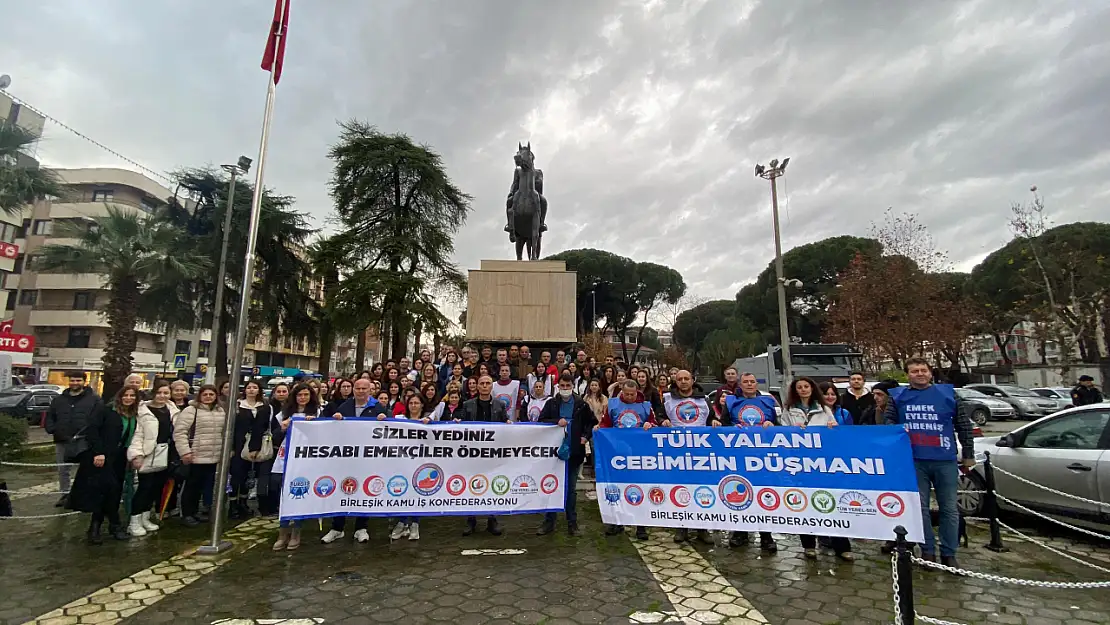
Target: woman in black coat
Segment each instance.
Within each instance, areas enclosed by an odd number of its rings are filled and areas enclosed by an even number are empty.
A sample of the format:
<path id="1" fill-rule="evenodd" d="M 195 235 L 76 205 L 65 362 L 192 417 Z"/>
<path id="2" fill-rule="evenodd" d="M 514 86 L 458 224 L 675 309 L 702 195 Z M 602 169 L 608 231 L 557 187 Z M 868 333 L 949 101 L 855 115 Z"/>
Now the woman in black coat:
<path id="1" fill-rule="evenodd" d="M 259 453 L 267 426 L 274 413 L 272 406 L 263 396 L 261 382 L 256 379 L 248 380 L 236 407 L 233 435 L 233 447 L 230 462 L 231 493 L 229 498 L 228 519 L 245 519 L 253 516 L 249 506 L 249 493 L 248 482 L 251 471 L 257 466 L 254 460 L 243 459 L 243 451 L 247 444 L 247 435 L 250 434 L 248 455 Z"/>
<path id="2" fill-rule="evenodd" d="M 256 489 L 259 511 L 260 515 L 268 517 L 278 514 L 278 504 L 280 496 L 280 489 L 271 489 L 271 475 L 274 462 L 274 457 L 264 462 L 256 463 Z M 264 427 L 269 429 L 273 437 L 272 442 L 275 456 L 285 433 L 280 428 L 280 419 L 279 415 L 290 391 L 290 386 L 285 383 L 279 383 L 273 387 L 269 400 L 269 417 Z"/>
<path id="3" fill-rule="evenodd" d="M 102 542 L 102 526 L 105 519 L 109 522 L 109 535 L 118 540 L 127 540 L 129 535 L 120 521 L 119 510 L 127 462 L 126 450 L 135 431 L 138 402 L 138 393 L 134 387 L 124 387 L 117 394 L 114 400 L 92 416 L 83 433 L 90 447 L 79 456 L 77 474 L 73 482 L 67 507 L 72 510 L 92 513 L 87 535 L 88 543 L 96 545 Z"/>

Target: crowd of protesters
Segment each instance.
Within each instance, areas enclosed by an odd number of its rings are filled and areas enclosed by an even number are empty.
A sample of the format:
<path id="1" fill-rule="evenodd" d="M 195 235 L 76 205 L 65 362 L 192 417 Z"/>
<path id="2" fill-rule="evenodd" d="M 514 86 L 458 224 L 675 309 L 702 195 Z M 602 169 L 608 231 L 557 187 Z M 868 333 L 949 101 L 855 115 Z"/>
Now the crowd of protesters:
<path id="1" fill-rule="evenodd" d="M 576 483 L 592 460 L 591 438 L 598 428 L 772 426 L 835 427 L 903 423 L 905 402 L 934 399 L 931 371 L 925 360 L 908 361 L 909 386 L 894 393 L 899 384 L 888 380 L 866 389 L 863 374 L 853 373 L 846 391 L 805 377 L 794 379 L 781 400 L 759 390 L 755 375 L 727 368 L 722 385 L 708 395 L 688 371 L 675 369 L 660 374 L 608 355 L 599 362 L 584 350 L 532 352 L 527 346 L 484 347 L 445 348 L 435 357 L 426 349 L 415 358 L 379 363 L 355 376 L 327 381 L 311 378 L 273 385 L 267 398 L 260 380 L 248 380 L 236 398 L 229 398 L 230 384 L 202 385 L 192 398 L 186 382 L 159 380 L 144 391 L 141 377 L 132 375 L 110 401 L 105 402 L 87 385 L 83 372 L 69 372 L 69 388 L 55 399 L 46 418 L 47 431 L 55 435 L 62 499 L 57 505 L 91 514 L 87 542 L 99 545 L 105 534 L 120 541 L 158 531 L 160 521 L 176 511 L 185 526 L 198 526 L 220 512 L 211 508 L 226 423 L 234 427 L 229 459 L 228 506 L 222 513 L 235 520 L 256 514 L 274 516 L 279 513 L 282 474 L 274 468 L 274 455 L 294 419 L 393 418 L 420 421 L 487 422 L 534 421 L 567 427 L 571 444 L 565 512 L 568 535 L 579 536 Z M 973 467 L 972 425 L 957 401 L 943 408 L 944 433 L 962 444 L 962 458 L 956 459 L 957 449 L 913 448 L 923 515 L 928 529 L 930 492 L 935 490 L 940 511 L 940 550 L 943 563 L 955 566 L 957 535 L 956 488 L 959 466 Z M 855 559 L 848 538 L 801 535 L 804 557 L 817 558 L 820 544 L 846 562 Z M 282 520 L 273 550 L 296 550 L 301 544 L 301 522 Z M 420 540 L 418 517 L 393 519 L 389 539 Z M 320 540 L 327 545 L 345 537 L 347 518 L 336 517 Z M 369 518 L 355 517 L 353 539 L 360 544 L 370 541 Z M 769 554 L 779 549 L 771 532 L 760 532 L 760 550 Z M 548 512 L 536 534 L 545 535 L 556 531 L 556 514 Z M 936 538 L 927 529 L 922 554 L 935 561 Z M 736 549 L 750 542 L 746 532 L 731 532 L 727 544 Z M 497 517 L 485 518 L 485 530 L 494 536 L 503 533 Z M 464 536 L 477 531 L 478 518 L 465 519 Z M 674 542 L 690 540 L 689 529 L 675 530 Z M 648 528 L 636 527 L 636 538 L 648 539 Z M 609 525 L 606 535 L 622 534 L 625 528 Z M 71 486 L 68 462 L 79 465 Z M 708 531 L 698 530 L 695 537 L 708 543 Z M 120 518 L 121 502 L 129 517 Z"/>

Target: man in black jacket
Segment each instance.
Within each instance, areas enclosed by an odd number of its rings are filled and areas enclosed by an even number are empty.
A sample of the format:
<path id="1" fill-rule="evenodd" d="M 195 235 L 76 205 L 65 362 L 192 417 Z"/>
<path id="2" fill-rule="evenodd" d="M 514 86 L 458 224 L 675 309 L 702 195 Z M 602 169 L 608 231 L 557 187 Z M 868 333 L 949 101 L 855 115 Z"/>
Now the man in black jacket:
<path id="1" fill-rule="evenodd" d="M 1094 380 L 1092 376 L 1086 375 L 1079 376 L 1079 383 L 1070 391 L 1074 406 L 1083 406 L 1102 402 L 1103 398 L 1098 388 L 1093 385 Z"/>
<path id="2" fill-rule="evenodd" d="M 852 415 L 853 423 L 860 423 L 862 415 L 869 408 L 875 408 L 875 398 L 865 387 L 865 379 L 863 373 L 858 371 L 852 371 L 849 377 L 849 387 L 841 395 L 841 406 Z"/>
<path id="3" fill-rule="evenodd" d="M 383 420 L 387 416 L 383 406 L 371 396 L 372 386 L 370 379 L 360 378 L 354 382 L 352 396 L 340 404 L 336 412 L 331 417 L 336 419 L 360 417 L 375 417 Z M 322 544 L 329 544 L 344 537 L 346 517 L 341 516 L 332 518 L 331 528 L 321 539 Z M 368 518 L 361 515 L 355 519 L 355 528 L 354 537 L 356 542 L 365 543 L 369 541 Z"/>
<path id="4" fill-rule="evenodd" d="M 70 490 L 70 467 L 65 460 L 65 452 L 66 444 L 89 424 L 91 418 L 102 409 L 103 403 L 100 397 L 85 385 L 85 374 L 80 371 L 71 371 L 67 373 L 69 388 L 53 400 L 47 412 L 45 420 L 45 430 L 54 437 L 60 489 L 65 494 Z M 64 494 L 55 507 L 64 507 L 68 500 L 68 495 Z"/>
<path id="5" fill-rule="evenodd" d="M 469 400 L 464 403 L 462 414 L 462 422 L 486 422 L 507 423 L 509 419 L 503 403 L 492 397 L 493 381 L 490 376 L 482 376 L 478 382 L 478 396 Z M 496 517 L 491 515 L 487 519 L 487 531 L 494 536 L 499 536 L 503 533 Z M 473 534 L 476 528 L 477 518 L 472 516 L 467 518 L 467 527 L 463 533 L 464 537 Z"/>
<path id="6" fill-rule="evenodd" d="M 577 497 L 576 488 L 579 469 L 585 458 L 585 433 L 591 430 L 596 421 L 593 411 L 582 399 L 573 393 L 573 378 L 569 371 L 564 371 L 559 380 L 557 394 L 545 404 L 538 421 L 545 423 L 553 423 L 563 427 L 569 426 L 568 433 L 571 444 L 571 454 L 566 463 L 567 467 L 565 486 L 565 513 L 568 525 L 568 536 L 579 536 L 576 508 Z M 542 527 L 535 534 L 544 535 L 554 532 L 556 519 L 556 512 L 547 512 Z"/>

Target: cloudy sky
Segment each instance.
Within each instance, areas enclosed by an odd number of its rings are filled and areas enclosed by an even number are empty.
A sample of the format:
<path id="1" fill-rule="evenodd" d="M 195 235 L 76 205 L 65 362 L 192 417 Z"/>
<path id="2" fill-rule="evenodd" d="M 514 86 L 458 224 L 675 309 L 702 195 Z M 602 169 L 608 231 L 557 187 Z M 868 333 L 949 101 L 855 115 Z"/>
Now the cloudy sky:
<path id="1" fill-rule="evenodd" d="M 965 269 L 1006 241 L 1010 202 L 1028 200 L 1030 184 L 1038 185 L 1057 223 L 1107 218 L 1110 202 L 1110 3 L 1105 0 L 1044 1 L 1008 0 L 901 2 L 882 0 L 677 1 L 294 0 L 285 69 L 279 89 L 265 184 L 297 197 L 299 207 L 322 226 L 332 209 L 326 186 L 332 167 L 324 154 L 337 135 L 336 120 L 356 117 L 431 145 L 442 154 L 454 182 L 474 196 L 473 213 L 457 241 L 456 259 L 463 268 L 476 268 L 480 259 L 509 257 L 503 210 L 517 141 L 530 141 L 545 176 L 550 207 L 545 252 L 592 246 L 681 270 L 692 292 L 704 297 L 728 297 L 765 267 L 773 254 L 769 185 L 753 175 L 754 164 L 788 156 L 793 160 L 780 186 L 785 248 L 843 233 L 865 234 L 888 207 L 917 213 L 957 266 Z M 160 171 L 256 156 L 267 76 L 258 67 L 272 8 L 270 0 L 198 0 L 171 2 L 132 0 L 1 0 L 0 72 L 13 76 L 11 92 L 140 163 Z M 44 163 L 59 166 L 121 165 L 116 159 L 51 124 L 38 152 Z"/>

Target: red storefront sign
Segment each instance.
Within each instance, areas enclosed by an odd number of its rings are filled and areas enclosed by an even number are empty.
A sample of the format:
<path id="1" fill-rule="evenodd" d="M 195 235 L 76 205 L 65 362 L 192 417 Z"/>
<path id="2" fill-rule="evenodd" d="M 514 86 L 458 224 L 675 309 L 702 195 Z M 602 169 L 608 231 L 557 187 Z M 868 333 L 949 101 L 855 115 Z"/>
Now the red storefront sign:
<path id="1" fill-rule="evenodd" d="M 0 242 L 0 258 L 16 259 L 19 253 L 19 247 L 13 244 L 2 242 Z"/>
<path id="2" fill-rule="evenodd" d="M 34 337 L 29 335 L 14 334 L 6 333 L 0 335 L 0 352 L 13 352 L 32 353 L 34 350 Z"/>

